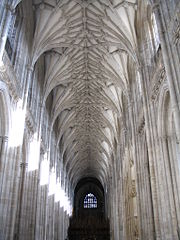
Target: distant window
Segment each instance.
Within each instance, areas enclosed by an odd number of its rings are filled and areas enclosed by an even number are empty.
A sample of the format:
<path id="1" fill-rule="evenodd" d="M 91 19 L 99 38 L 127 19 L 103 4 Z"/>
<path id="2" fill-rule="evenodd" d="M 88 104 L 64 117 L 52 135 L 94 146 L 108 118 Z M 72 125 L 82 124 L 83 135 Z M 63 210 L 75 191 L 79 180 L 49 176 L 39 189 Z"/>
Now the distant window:
<path id="1" fill-rule="evenodd" d="M 84 208 L 90 208 L 88 209 L 97 208 L 97 198 L 93 195 L 95 194 L 89 193 L 85 196 L 84 201 Z"/>

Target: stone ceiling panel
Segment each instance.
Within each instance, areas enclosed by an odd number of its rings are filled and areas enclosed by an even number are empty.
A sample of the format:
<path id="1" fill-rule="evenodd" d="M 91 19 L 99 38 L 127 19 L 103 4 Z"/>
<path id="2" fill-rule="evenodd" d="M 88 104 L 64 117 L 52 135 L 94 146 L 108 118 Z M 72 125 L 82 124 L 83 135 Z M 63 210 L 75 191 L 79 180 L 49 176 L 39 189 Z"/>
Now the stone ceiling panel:
<path id="1" fill-rule="evenodd" d="M 128 86 L 128 58 L 136 59 L 136 36 L 134 27 L 135 23 L 136 5 L 136 0 L 126 1 L 120 1 L 116 0 L 112 1 L 80 0 L 62 0 L 52 9 L 46 7 L 46 4 L 41 5 L 34 3 L 38 16 L 32 53 L 32 62 L 34 65 L 41 54 L 45 54 L 46 70 L 44 84 L 44 105 L 49 95 L 53 91 L 52 118 L 52 128 L 55 121 L 58 121 L 58 130 L 59 142 L 64 165 L 73 183 L 77 182 L 79 178 L 84 177 L 88 175 L 95 176 L 104 181 L 107 180 L 109 169 L 112 165 L 112 154 L 114 145 L 114 141 L 118 141 L 117 135 L 118 129 L 117 121 L 121 115 L 121 96 L 126 93 Z"/>

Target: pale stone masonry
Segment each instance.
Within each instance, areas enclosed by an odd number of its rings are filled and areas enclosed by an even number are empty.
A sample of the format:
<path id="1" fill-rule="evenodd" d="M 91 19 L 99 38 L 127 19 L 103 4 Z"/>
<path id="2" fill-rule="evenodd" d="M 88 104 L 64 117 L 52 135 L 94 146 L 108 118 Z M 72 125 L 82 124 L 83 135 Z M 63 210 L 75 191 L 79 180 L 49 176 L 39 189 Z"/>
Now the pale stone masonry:
<path id="1" fill-rule="evenodd" d="M 73 213 L 74 199 L 74 190 L 81 179 L 87 177 L 97 178 L 103 186 L 105 195 L 105 213 L 110 222 L 110 240 L 180 240 L 180 64 L 180 0 L 10 0 L 0 0 L 0 6 L 0 240 L 66 240 L 70 217 Z"/>

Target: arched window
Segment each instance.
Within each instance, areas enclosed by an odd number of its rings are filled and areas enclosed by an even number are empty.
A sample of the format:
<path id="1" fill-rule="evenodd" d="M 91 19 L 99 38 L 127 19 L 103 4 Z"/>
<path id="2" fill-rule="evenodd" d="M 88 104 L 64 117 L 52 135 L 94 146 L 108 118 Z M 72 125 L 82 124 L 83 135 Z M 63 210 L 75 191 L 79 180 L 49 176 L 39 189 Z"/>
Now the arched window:
<path id="1" fill-rule="evenodd" d="M 93 208 L 97 208 L 97 198 L 93 195 L 95 194 L 89 193 L 85 196 L 84 201 L 84 208 L 88 208 L 92 209 Z"/>
<path id="2" fill-rule="evenodd" d="M 6 43 L 5 48 L 10 60 L 11 60 L 13 65 L 14 65 L 15 60 L 17 52 L 16 53 L 17 49 L 18 39 L 20 35 L 20 31 L 22 24 L 22 19 L 20 7 L 18 6 L 16 9 L 14 14 L 12 14 L 9 28 L 8 33 L 7 39 Z"/>

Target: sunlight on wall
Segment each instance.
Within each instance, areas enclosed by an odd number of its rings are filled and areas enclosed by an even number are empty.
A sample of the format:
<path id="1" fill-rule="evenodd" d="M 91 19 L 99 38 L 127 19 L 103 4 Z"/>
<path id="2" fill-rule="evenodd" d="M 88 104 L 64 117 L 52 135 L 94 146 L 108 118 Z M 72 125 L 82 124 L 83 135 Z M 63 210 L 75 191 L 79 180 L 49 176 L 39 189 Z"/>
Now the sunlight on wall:
<path id="1" fill-rule="evenodd" d="M 109 144 L 108 146 L 107 142 L 103 141 L 102 144 L 102 145 L 108 154 L 109 152 L 110 154 Z"/>
<path id="2" fill-rule="evenodd" d="M 55 170 L 56 169 L 52 168 L 50 173 L 49 186 L 49 191 L 48 195 L 50 196 L 56 193 L 56 175 Z"/>
<path id="3" fill-rule="evenodd" d="M 72 214 L 72 207 L 69 199 L 66 194 L 64 190 L 61 186 L 59 179 L 56 185 L 55 200 L 55 202 L 59 202 L 60 203 L 60 207 L 63 207 L 64 211 L 66 211 L 69 216 L 73 215 Z"/>
<path id="4" fill-rule="evenodd" d="M 30 143 L 29 151 L 28 166 L 28 171 L 33 171 L 38 169 L 39 165 L 40 149 L 40 141 L 38 139 L 37 133 L 35 133 L 31 142 Z"/>
<path id="5" fill-rule="evenodd" d="M 59 178 L 56 184 L 56 188 L 55 197 L 55 202 L 59 202 L 61 198 L 61 186 Z"/>
<path id="6" fill-rule="evenodd" d="M 42 162 L 41 163 L 41 167 L 40 180 L 40 184 L 41 186 L 44 185 L 48 184 L 49 178 L 49 162 L 47 158 L 47 153 L 45 153 L 44 156 L 44 158 Z"/>
<path id="7" fill-rule="evenodd" d="M 140 73 L 141 72 L 137 71 L 137 76 L 136 76 L 139 90 L 140 95 L 142 95 L 142 91 L 141 78 L 140 80 L 141 76 L 140 78 Z"/>
<path id="8" fill-rule="evenodd" d="M 9 146 L 12 147 L 16 147 L 22 145 L 23 137 L 24 128 L 25 122 L 25 110 L 22 109 L 22 100 L 21 100 L 17 103 L 17 107 L 16 110 L 12 111 L 12 118 L 11 116 L 12 122 L 10 131 L 9 142 Z"/>
<path id="9" fill-rule="evenodd" d="M 103 158 L 107 165 L 108 165 L 108 159 L 104 152 L 102 154 Z"/>

